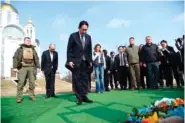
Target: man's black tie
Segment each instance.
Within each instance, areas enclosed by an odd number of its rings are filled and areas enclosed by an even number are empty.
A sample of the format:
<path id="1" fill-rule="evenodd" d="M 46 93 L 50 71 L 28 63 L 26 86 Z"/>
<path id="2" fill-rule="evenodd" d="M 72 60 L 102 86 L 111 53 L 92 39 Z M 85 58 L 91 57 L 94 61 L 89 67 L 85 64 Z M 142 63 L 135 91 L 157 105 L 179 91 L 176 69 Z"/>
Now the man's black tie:
<path id="1" fill-rule="evenodd" d="M 83 37 L 85 36 L 81 35 L 81 40 L 83 49 L 85 46 L 85 41 Z"/>

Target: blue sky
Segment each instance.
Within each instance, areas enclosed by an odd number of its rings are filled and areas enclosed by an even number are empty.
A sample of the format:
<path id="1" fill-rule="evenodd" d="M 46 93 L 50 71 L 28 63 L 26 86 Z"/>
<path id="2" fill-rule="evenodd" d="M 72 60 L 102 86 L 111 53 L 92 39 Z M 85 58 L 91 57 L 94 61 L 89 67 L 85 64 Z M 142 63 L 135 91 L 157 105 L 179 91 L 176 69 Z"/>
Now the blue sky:
<path id="1" fill-rule="evenodd" d="M 128 45 L 128 38 L 132 36 L 135 37 L 137 45 L 145 43 L 145 36 L 150 35 L 153 37 L 153 43 L 159 43 L 163 39 L 167 40 L 170 45 L 174 46 L 174 39 L 183 35 L 184 29 L 184 22 L 183 24 L 184 16 L 184 2 L 150 2 L 146 1 L 140 2 L 128 2 L 124 1 L 114 2 L 73 2 L 60 1 L 56 2 L 33 2 L 14 1 L 10 3 L 19 11 L 20 21 L 21 25 L 25 24 L 30 15 L 36 27 L 36 36 L 40 41 L 41 46 L 41 50 L 47 50 L 50 43 L 56 44 L 56 49 L 59 54 L 59 72 L 64 73 L 67 71 L 64 66 L 66 59 L 66 49 L 69 35 L 73 32 L 77 31 L 78 23 L 82 20 L 87 20 L 90 26 L 88 31 L 92 38 L 93 46 L 98 42 L 106 49 L 110 52 L 112 50 L 116 51 L 119 45 Z"/>

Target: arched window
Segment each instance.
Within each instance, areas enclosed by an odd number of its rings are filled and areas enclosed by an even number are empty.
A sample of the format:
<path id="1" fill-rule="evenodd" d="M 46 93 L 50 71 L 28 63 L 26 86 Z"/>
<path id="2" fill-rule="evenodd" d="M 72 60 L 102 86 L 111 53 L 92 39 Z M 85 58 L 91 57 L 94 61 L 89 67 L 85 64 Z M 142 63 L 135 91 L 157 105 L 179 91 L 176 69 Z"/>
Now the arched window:
<path id="1" fill-rule="evenodd" d="M 30 36 L 32 39 L 32 28 L 31 26 L 30 32 Z"/>

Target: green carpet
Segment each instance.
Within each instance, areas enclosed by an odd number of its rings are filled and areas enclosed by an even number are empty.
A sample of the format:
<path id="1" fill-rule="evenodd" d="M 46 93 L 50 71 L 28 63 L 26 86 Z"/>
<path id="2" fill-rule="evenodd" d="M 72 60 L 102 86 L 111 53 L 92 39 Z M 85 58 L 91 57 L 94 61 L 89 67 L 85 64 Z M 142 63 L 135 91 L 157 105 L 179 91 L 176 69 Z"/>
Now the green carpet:
<path id="1" fill-rule="evenodd" d="M 184 99 L 184 93 L 183 89 L 164 89 L 162 90 L 150 90 L 132 91 L 134 92 L 128 91 L 116 91 L 106 92 L 102 94 L 98 94 L 94 93 L 89 94 L 89 98 L 95 101 L 93 104 L 85 104 L 78 106 L 75 104 L 76 99 L 74 95 L 70 93 L 57 94 L 58 98 L 45 99 L 43 95 L 37 95 L 37 101 L 33 102 L 29 100 L 28 96 L 25 96 L 23 101 L 20 105 L 16 103 L 15 97 L 1 97 L 1 103 L 2 107 L 1 111 L 1 117 L 2 123 L 117 123 L 118 121 L 122 121 L 126 119 L 127 115 L 131 111 L 133 107 L 141 107 L 144 105 L 150 105 L 151 102 L 157 99 L 160 99 L 164 97 L 173 98 L 179 97 Z"/>

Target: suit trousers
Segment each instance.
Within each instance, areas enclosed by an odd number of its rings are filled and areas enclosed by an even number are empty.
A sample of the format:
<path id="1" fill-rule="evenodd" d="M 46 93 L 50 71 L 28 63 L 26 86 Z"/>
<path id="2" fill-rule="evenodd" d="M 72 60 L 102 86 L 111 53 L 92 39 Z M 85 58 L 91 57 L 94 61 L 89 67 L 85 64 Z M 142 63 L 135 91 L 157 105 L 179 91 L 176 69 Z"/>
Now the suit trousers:
<path id="1" fill-rule="evenodd" d="M 118 69 L 119 80 L 120 88 L 122 88 L 120 89 L 127 88 L 127 84 L 128 72 L 128 67 L 124 66 L 120 66 Z"/>
<path id="2" fill-rule="evenodd" d="M 110 85 L 112 89 L 113 87 L 115 86 L 116 89 L 118 86 L 118 81 L 117 83 L 118 79 L 118 74 L 115 70 L 111 70 L 109 75 Z M 113 80 L 114 82 L 114 86 L 113 85 Z"/>
<path id="3" fill-rule="evenodd" d="M 51 72 L 46 75 L 45 74 L 46 84 L 46 94 L 47 96 L 51 96 L 55 95 L 55 71 L 54 73 L 52 69 Z"/>
<path id="4" fill-rule="evenodd" d="M 75 94 L 78 100 L 82 100 L 87 98 L 88 91 L 89 87 L 89 80 L 88 76 L 89 76 L 87 71 L 88 67 L 86 62 L 84 61 L 83 60 L 78 68 L 73 68 L 72 71 L 72 76 L 73 86 L 75 89 Z"/>
<path id="5" fill-rule="evenodd" d="M 140 80 L 142 88 L 145 89 L 145 77 L 147 76 L 146 73 L 146 68 L 144 66 L 140 66 Z M 148 82 L 147 81 L 147 77 L 146 80 L 147 88 L 149 88 Z"/>
<path id="6" fill-rule="evenodd" d="M 109 75 L 108 70 L 105 69 L 104 72 L 104 80 L 105 90 L 106 90 L 110 89 L 108 88 L 109 84 Z"/>

